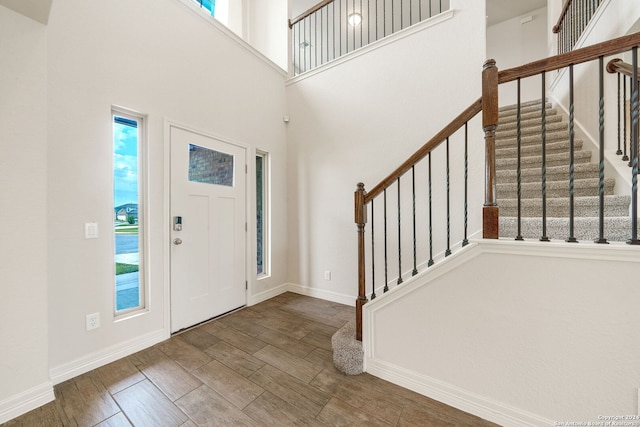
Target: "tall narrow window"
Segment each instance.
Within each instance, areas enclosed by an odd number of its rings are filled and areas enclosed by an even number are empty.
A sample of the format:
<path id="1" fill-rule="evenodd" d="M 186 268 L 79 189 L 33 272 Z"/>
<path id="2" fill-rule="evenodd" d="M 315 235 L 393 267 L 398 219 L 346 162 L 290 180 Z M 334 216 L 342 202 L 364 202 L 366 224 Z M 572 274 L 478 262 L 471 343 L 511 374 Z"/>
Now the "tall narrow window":
<path id="1" fill-rule="evenodd" d="M 208 10 L 211 15 L 211 16 L 215 16 L 215 5 L 216 1 L 214 0 L 193 0 L 197 3 L 203 8 L 207 10 Z"/>
<path id="2" fill-rule="evenodd" d="M 145 307 L 144 289 L 143 240 L 143 217 L 141 168 L 142 162 L 143 118 L 118 110 L 112 110 L 113 134 L 113 211 L 115 250 L 115 310 L 117 315 Z"/>
<path id="3" fill-rule="evenodd" d="M 257 274 L 259 277 L 269 275 L 269 256 L 268 211 L 268 157 L 267 153 L 257 151 L 256 156 L 256 223 L 257 257 Z"/>

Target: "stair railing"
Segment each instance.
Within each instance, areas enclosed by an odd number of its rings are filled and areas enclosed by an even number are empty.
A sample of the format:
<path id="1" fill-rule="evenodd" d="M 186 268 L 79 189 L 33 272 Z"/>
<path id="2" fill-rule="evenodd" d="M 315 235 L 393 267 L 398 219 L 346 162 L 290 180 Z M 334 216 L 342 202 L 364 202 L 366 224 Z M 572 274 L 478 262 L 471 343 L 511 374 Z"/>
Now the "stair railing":
<path id="1" fill-rule="evenodd" d="M 547 72 L 569 68 L 569 122 L 568 126 L 570 163 L 568 172 L 569 226 L 567 242 L 577 242 L 574 232 L 575 165 L 574 158 L 574 85 L 573 66 L 597 60 L 598 67 L 599 173 L 598 184 L 599 206 L 598 210 L 599 226 L 597 243 L 607 243 L 604 233 L 604 149 L 604 57 L 631 51 L 633 62 L 631 68 L 633 85 L 631 99 L 632 144 L 631 231 L 627 244 L 640 244 L 637 233 L 638 115 L 638 105 L 637 50 L 640 45 L 640 32 L 616 39 L 499 72 L 494 60 L 485 61 L 482 76 L 482 97 L 453 120 L 394 171 L 367 193 L 364 183 L 359 183 L 355 192 L 355 221 L 358 234 L 358 296 L 356 302 L 356 339 L 362 340 L 362 308 L 368 301 L 368 287 L 372 301 L 376 296 L 380 280 L 376 280 L 376 258 L 384 258 L 383 293 L 389 291 L 388 220 L 388 192 L 393 189 L 397 198 L 397 242 L 398 248 L 396 285 L 403 284 L 402 255 L 402 228 L 407 222 L 401 223 L 401 181 L 410 172 L 412 213 L 410 223 L 412 230 L 408 234 L 413 236 L 409 251 L 414 255 L 411 276 L 418 274 L 417 258 L 415 167 L 426 158 L 428 175 L 428 211 L 422 220 L 429 223 L 427 268 L 434 265 L 433 248 L 433 207 L 446 206 L 446 242 L 445 257 L 451 254 L 450 229 L 450 192 L 449 159 L 450 139 L 464 128 L 464 234 L 461 246 L 468 244 L 467 232 L 468 122 L 482 110 L 482 126 L 485 137 L 485 200 L 482 212 L 483 239 L 496 239 L 499 235 L 499 214 L 496 178 L 496 132 L 498 128 L 498 85 L 510 82 L 518 82 L 517 131 L 517 175 L 518 229 L 516 240 L 523 240 L 520 232 L 521 210 L 521 133 L 520 82 L 524 79 L 539 76 L 541 83 L 541 165 L 542 229 L 541 241 L 549 241 L 546 229 L 546 139 L 547 133 L 545 115 L 547 88 L 545 78 Z M 445 153 L 445 175 L 446 203 L 436 204 L 432 202 L 431 156 L 435 151 L 444 147 Z M 365 230 L 370 216 L 371 251 L 370 272 L 366 271 L 366 251 Z M 375 225 L 382 226 L 382 237 L 377 237 Z M 376 242 L 383 246 L 383 257 L 376 250 Z M 383 213 L 383 221 L 376 222 L 373 215 Z M 367 287 L 367 274 L 371 279 Z"/>
<path id="2" fill-rule="evenodd" d="M 557 35 L 557 50 L 558 54 L 569 52 L 572 50 L 591 20 L 597 9 L 603 0 L 566 0 L 563 7 L 557 22 L 552 29 L 553 33 Z"/>
<path id="3" fill-rule="evenodd" d="M 598 127 L 597 131 L 598 163 L 598 233 L 595 243 L 608 243 L 604 230 L 605 214 L 605 194 L 611 190 L 606 190 L 605 169 L 605 112 L 606 108 L 604 88 L 604 57 L 627 52 L 637 61 L 637 49 L 640 44 L 640 32 L 609 41 L 499 72 L 498 83 L 517 82 L 519 95 L 521 80 L 539 76 L 542 84 L 541 99 L 545 100 L 546 96 L 545 73 L 566 68 L 568 72 L 568 100 L 569 122 L 566 130 L 558 129 L 559 132 L 566 132 L 569 139 L 569 166 L 567 195 L 568 199 L 568 235 L 565 241 L 573 243 L 578 241 L 575 231 L 576 216 L 575 211 L 575 198 L 579 196 L 588 196 L 578 184 L 585 183 L 576 176 L 576 117 L 581 111 L 576 109 L 574 68 L 580 64 L 595 63 L 598 71 L 597 83 L 598 91 L 597 99 L 588 100 L 597 112 Z M 542 161 L 541 173 L 542 229 L 541 241 L 548 241 L 546 211 L 547 189 L 546 151 L 547 124 L 545 118 L 545 101 L 541 103 L 541 125 L 540 129 Z M 637 166 L 632 171 L 630 234 L 627 243 L 638 244 L 637 233 Z M 638 91 L 638 84 L 636 79 L 632 89 L 631 111 L 632 123 L 631 147 L 636 147 L 638 138 L 637 125 L 638 105 L 637 101 Z M 520 206 L 523 198 L 521 189 L 522 181 L 520 166 L 521 158 L 518 153 L 517 160 L 516 192 L 518 209 L 516 240 L 522 240 Z M 521 130 L 520 109 L 518 101 L 517 124 L 517 148 L 519 154 L 521 146 Z M 587 75 L 581 75 L 581 82 L 593 78 Z M 634 159 L 630 160 L 637 163 L 637 154 L 632 152 Z M 581 98 L 585 98 L 586 94 L 580 93 Z M 560 90 L 557 86 L 555 92 Z"/>
<path id="4" fill-rule="evenodd" d="M 449 1 L 437 0 L 324 0 L 289 21 L 289 26 L 291 31 L 293 72 L 294 76 L 304 73 L 376 41 L 445 11 L 449 6 Z"/>
<path id="5" fill-rule="evenodd" d="M 627 148 L 630 154 L 634 148 L 631 142 L 630 131 L 631 131 L 629 112 L 631 111 L 632 81 L 634 75 L 633 66 L 619 58 L 615 58 L 608 62 L 606 69 L 609 73 L 617 75 L 617 103 L 618 107 L 617 114 L 618 120 L 617 124 L 618 146 L 616 154 L 621 157 L 621 160 L 627 162 L 629 167 L 634 166 L 627 152 Z M 640 70 L 636 69 L 636 76 Z"/>

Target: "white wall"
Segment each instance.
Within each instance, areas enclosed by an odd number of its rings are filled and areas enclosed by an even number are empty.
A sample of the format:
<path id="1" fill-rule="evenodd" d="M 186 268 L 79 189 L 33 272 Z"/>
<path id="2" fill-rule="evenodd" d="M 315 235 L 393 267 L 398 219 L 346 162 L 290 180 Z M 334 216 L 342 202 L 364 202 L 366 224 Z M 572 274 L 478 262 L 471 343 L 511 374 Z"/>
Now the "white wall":
<path id="1" fill-rule="evenodd" d="M 23 409 L 28 410 L 53 398 L 48 372 L 47 319 L 47 224 L 46 220 L 47 162 L 46 126 L 47 122 L 46 98 L 47 92 L 47 31 L 45 26 L 0 5 L 0 119 L 0 221 L 3 225 L 0 231 L 0 338 L 2 344 L 0 354 L 0 424 L 16 414 L 13 410 L 16 404 L 31 400 Z M 23 392 L 22 402 L 16 396 Z"/>
<path id="2" fill-rule="evenodd" d="M 637 248 L 626 245 L 603 248 L 597 245 L 582 245 L 499 242 L 483 242 L 448 260 L 452 265 L 441 264 L 434 272 L 365 305 L 364 336 L 367 371 L 393 381 L 500 424 L 512 426 L 542 426 L 564 421 L 597 422 L 600 415 L 637 414 L 637 388 L 640 383 L 640 362 L 636 356 L 640 348 L 640 313 L 634 304 L 640 296 L 635 277 L 640 259 Z"/>
<path id="3" fill-rule="evenodd" d="M 167 184 L 165 120 L 177 122 L 210 134 L 249 145 L 249 160 L 257 148 L 271 153 L 272 239 L 272 277 L 255 282 L 255 260 L 250 250 L 248 261 L 251 298 L 286 282 L 287 223 L 286 200 L 286 133 L 282 118 L 285 108 L 284 73 L 257 56 L 235 36 L 227 36 L 227 30 L 199 11 L 197 5 L 169 0 L 113 1 L 103 3 L 69 0 L 54 3 L 49 22 L 48 78 L 49 98 L 48 159 L 49 290 L 49 361 L 54 382 L 62 380 L 115 356 L 164 338 L 168 335 L 167 278 L 168 244 Z M 150 312 L 118 323 L 113 322 L 113 243 L 109 230 L 112 222 L 111 137 L 110 109 L 113 104 L 148 114 L 149 162 L 149 228 Z M 88 240 L 83 239 L 83 223 L 96 220 L 100 229 L 100 239 Z M 101 313 L 102 327 L 89 333 L 84 330 L 85 314 Z M 255 182 L 251 180 L 248 218 L 253 218 Z M 250 220 L 249 247 L 254 247 L 255 222 Z M 251 177 L 254 162 L 249 161 Z"/>
<path id="4" fill-rule="evenodd" d="M 496 60 L 497 67 L 502 70 L 526 64 L 547 57 L 547 7 L 533 10 L 525 14 L 494 25 L 487 28 L 487 56 Z M 522 102 L 541 98 L 541 89 L 540 78 L 537 79 L 528 79 L 522 82 L 521 89 L 521 98 Z M 506 105 L 515 104 L 517 100 L 516 82 L 500 85 L 499 99 L 500 105 Z M 527 17 L 532 17 L 532 21 L 522 25 L 521 20 Z"/>
<path id="5" fill-rule="evenodd" d="M 285 71 L 288 67 L 288 50 L 289 46 L 288 41 L 289 32 L 287 20 L 287 0 L 271 0 L 268 2 L 261 0 L 248 0 L 245 6 L 247 17 L 247 23 L 246 40 L 259 51 L 278 65 Z"/>
<path id="6" fill-rule="evenodd" d="M 399 165 L 434 134 L 480 96 L 480 75 L 485 56 L 484 1 L 461 0 L 451 4 L 455 12 L 453 18 L 379 48 L 334 67 L 292 80 L 288 86 L 288 108 L 291 119 L 288 136 L 289 152 L 289 280 L 311 294 L 351 303 L 357 292 L 356 268 L 356 228 L 353 222 L 353 193 L 359 180 L 369 189 Z M 475 194 L 482 195 L 483 143 L 481 137 L 472 139 L 471 149 L 479 151 L 472 156 L 479 168 L 472 171 Z M 480 216 L 470 216 L 470 231 L 479 230 Z M 324 270 L 333 272 L 331 281 L 324 281 Z M 478 125 L 469 129 L 472 137 L 480 130 Z M 470 206 L 481 206 L 481 201 L 470 201 Z M 439 182 L 442 189 L 442 175 L 435 175 Z M 459 171 L 455 185 L 461 184 Z M 461 205 L 456 207 L 456 214 L 460 215 Z M 442 169 L 442 157 L 436 163 Z M 437 229 L 443 233 L 442 222 Z"/>

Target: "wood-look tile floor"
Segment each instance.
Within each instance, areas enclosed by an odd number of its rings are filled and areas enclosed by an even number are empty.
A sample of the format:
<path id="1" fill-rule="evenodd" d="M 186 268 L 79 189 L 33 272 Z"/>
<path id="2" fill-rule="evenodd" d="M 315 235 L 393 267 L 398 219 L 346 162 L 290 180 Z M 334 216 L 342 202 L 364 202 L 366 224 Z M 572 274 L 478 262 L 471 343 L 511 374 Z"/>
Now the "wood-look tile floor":
<path id="1" fill-rule="evenodd" d="M 290 293 L 285 294 L 199 326 L 145 350 L 55 386 L 56 400 L 7 423 L 3 426 L 96 426 L 105 427 L 128 426 L 356 426 L 496 426 L 493 424 L 367 374 L 347 377 L 333 367 L 330 337 L 355 314 L 352 307 Z"/>

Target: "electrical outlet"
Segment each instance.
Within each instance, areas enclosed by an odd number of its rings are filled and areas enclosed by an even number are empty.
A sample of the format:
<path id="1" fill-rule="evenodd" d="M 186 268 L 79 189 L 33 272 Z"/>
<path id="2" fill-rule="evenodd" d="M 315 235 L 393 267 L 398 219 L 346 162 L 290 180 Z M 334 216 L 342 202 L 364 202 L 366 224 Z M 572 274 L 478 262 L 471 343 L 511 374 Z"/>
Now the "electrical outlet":
<path id="1" fill-rule="evenodd" d="M 100 314 L 98 313 L 94 313 L 86 316 L 86 330 L 88 331 L 99 328 L 100 326 Z"/>
<path id="2" fill-rule="evenodd" d="M 327 270 L 325 271 L 324 272 L 324 280 L 329 281 L 331 280 L 331 271 Z"/>

